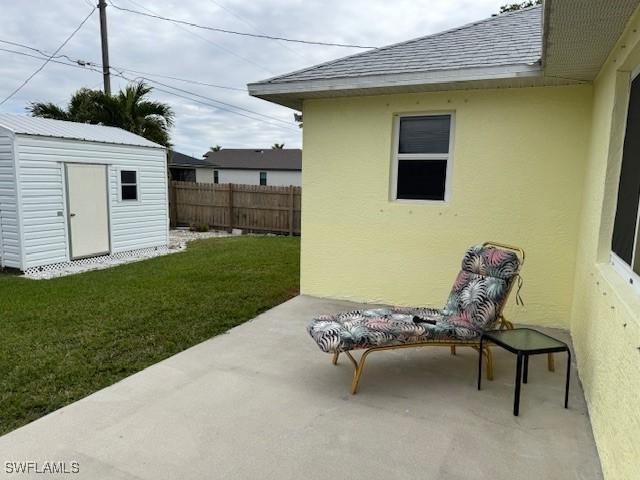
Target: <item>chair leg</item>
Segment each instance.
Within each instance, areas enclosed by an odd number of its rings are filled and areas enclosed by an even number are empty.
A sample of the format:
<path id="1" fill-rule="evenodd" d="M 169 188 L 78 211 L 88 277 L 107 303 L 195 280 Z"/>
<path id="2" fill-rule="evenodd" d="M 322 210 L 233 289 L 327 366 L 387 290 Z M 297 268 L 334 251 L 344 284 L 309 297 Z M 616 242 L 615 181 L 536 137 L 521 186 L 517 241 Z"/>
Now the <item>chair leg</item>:
<path id="1" fill-rule="evenodd" d="M 548 369 L 550 372 L 554 372 L 555 370 L 555 365 L 554 354 L 552 353 L 548 353 Z"/>
<path id="2" fill-rule="evenodd" d="M 335 365 L 337 364 L 340 353 L 339 352 L 335 352 L 333 355 L 332 362 L 333 365 Z"/>
<path id="3" fill-rule="evenodd" d="M 451 355 L 456 355 L 456 347 L 457 346 L 453 345 L 451 347 L 450 345 L 450 349 Z"/>
<path id="4" fill-rule="evenodd" d="M 355 395 L 357 392 L 359 382 L 361 377 L 367 355 L 374 349 L 369 349 L 364 351 L 360 358 L 358 363 L 349 352 L 345 352 L 348 356 L 352 362 L 354 366 L 354 372 L 351 389 L 351 393 Z"/>

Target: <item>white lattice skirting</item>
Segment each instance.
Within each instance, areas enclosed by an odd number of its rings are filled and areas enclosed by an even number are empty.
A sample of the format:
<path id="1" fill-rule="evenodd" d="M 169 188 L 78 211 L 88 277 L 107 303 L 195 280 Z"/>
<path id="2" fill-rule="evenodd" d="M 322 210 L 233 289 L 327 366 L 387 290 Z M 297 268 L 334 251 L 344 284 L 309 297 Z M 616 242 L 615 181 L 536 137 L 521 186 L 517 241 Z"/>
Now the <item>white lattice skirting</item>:
<path id="1" fill-rule="evenodd" d="M 55 263 L 47 265 L 27 268 L 24 272 L 25 276 L 35 279 L 41 279 L 52 278 L 92 270 L 107 268 L 118 265 L 137 261 L 177 252 L 183 250 L 184 244 L 175 248 L 171 248 L 163 246 L 139 249 L 129 251 L 94 257 L 85 258 L 71 261 Z"/>

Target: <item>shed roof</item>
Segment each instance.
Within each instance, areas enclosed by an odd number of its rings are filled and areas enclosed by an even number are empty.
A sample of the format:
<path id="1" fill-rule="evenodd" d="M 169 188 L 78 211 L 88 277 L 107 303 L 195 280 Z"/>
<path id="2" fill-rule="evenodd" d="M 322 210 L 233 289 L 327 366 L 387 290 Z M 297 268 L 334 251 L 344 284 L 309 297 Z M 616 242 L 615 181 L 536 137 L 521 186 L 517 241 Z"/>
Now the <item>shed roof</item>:
<path id="1" fill-rule="evenodd" d="M 0 113 L 0 127 L 17 134 L 61 138 L 104 143 L 160 148 L 166 148 L 140 136 L 119 128 L 106 126 L 57 120 L 10 113 Z"/>
<path id="2" fill-rule="evenodd" d="M 215 168 L 224 169 L 267 170 L 285 170 L 300 171 L 302 168 L 302 150 L 298 149 L 223 149 L 216 152 L 206 152 L 205 157 L 215 165 Z"/>

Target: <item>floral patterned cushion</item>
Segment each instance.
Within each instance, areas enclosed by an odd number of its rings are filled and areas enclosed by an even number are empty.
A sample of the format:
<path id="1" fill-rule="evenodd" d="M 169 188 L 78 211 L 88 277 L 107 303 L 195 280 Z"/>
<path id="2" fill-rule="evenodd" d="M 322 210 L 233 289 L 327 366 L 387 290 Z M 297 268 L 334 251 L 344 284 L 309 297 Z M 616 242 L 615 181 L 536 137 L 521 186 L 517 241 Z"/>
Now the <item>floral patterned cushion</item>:
<path id="1" fill-rule="evenodd" d="M 447 339 L 457 337 L 473 338 L 477 333 L 463 327 L 458 328 L 446 322 L 440 310 L 431 308 L 399 308 L 382 308 L 367 310 L 358 310 L 330 315 L 319 316 L 310 323 L 308 327 L 309 333 L 323 351 L 329 353 L 341 352 L 349 350 L 368 348 L 375 346 L 393 345 L 418 342 L 430 339 Z"/>
<path id="2" fill-rule="evenodd" d="M 513 252 L 494 247 L 486 247 L 479 245 L 470 248 L 466 253 L 462 262 L 462 268 L 456 279 L 446 304 L 442 311 L 448 322 L 456 326 L 468 328 L 478 332 L 490 329 L 495 326 L 501 308 L 506 299 L 510 284 L 515 278 L 519 270 L 520 261 L 517 255 Z"/>
<path id="3" fill-rule="evenodd" d="M 308 332 L 324 352 L 333 353 L 379 346 L 403 344 L 437 339 L 466 340 L 477 338 L 481 331 L 494 327 L 503 303 L 506 299 L 509 286 L 518 273 L 520 262 L 515 253 L 493 247 L 474 246 L 467 251 L 462 262 L 462 269 L 458 275 L 444 309 L 396 307 L 354 311 L 316 317 L 308 326 Z"/>

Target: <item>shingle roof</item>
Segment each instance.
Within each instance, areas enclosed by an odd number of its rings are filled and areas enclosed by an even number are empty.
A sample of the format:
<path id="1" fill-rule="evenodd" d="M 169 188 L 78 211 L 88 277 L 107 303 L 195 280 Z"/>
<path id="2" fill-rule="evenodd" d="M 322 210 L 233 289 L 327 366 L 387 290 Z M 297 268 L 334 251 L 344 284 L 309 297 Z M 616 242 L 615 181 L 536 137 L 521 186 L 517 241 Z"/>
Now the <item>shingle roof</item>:
<path id="1" fill-rule="evenodd" d="M 514 65 L 534 65 L 540 61 L 542 50 L 542 7 L 533 7 L 519 11 L 500 15 L 442 32 L 354 55 L 265 80 L 257 84 L 377 75 L 466 69 L 480 67 Z"/>
<path id="2" fill-rule="evenodd" d="M 55 120 L 9 113 L 0 113 L 0 128 L 4 128 L 16 134 L 30 135 L 90 141 L 104 143 L 128 145 L 160 148 L 164 147 L 135 134 L 119 128 L 106 126 Z"/>
<path id="3" fill-rule="evenodd" d="M 198 158 L 194 157 L 175 151 L 171 150 L 169 154 L 169 167 L 213 167 L 213 162 L 206 158 Z"/>
<path id="4" fill-rule="evenodd" d="M 300 171 L 302 168 L 302 151 L 299 149 L 268 149 L 264 150 L 256 149 L 223 149 L 216 152 L 207 152 L 206 158 L 215 164 L 216 168 L 225 169 L 275 170 L 295 170 Z"/>

